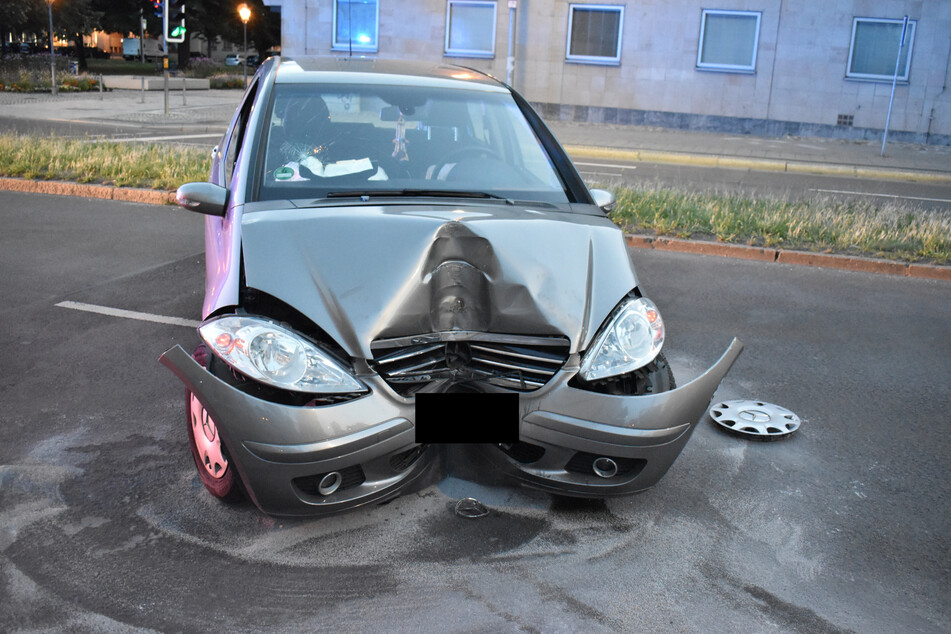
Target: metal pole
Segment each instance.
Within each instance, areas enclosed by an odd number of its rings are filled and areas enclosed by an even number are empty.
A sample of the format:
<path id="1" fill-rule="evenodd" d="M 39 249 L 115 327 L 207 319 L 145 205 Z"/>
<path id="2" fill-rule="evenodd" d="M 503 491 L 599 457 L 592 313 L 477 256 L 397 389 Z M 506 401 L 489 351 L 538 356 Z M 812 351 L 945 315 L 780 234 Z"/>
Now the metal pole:
<path id="1" fill-rule="evenodd" d="M 54 38 L 52 22 L 52 0 L 48 0 L 49 18 L 50 55 L 51 69 L 51 80 L 52 94 L 57 95 L 57 89 L 55 71 L 55 59 Z"/>
<path id="2" fill-rule="evenodd" d="M 167 117 L 169 113 L 169 96 L 168 92 L 169 74 L 168 68 L 169 44 L 167 40 L 167 35 L 169 31 L 168 26 L 168 7 L 166 1 L 163 13 L 163 34 L 162 38 L 163 54 L 163 81 L 164 103 L 164 113 Z"/>
<path id="3" fill-rule="evenodd" d="M 247 20 L 243 21 L 244 27 L 244 58 L 242 66 L 243 66 L 243 74 L 244 84 L 247 88 Z"/>
<path id="4" fill-rule="evenodd" d="M 508 50 L 506 66 L 506 83 L 511 86 L 515 62 L 514 51 L 514 45 L 516 21 L 515 21 L 517 1 L 509 0 L 509 21 L 508 44 Z"/>
<path id="5" fill-rule="evenodd" d="M 141 86 L 140 103 L 145 103 L 145 77 L 143 76 L 140 78 Z"/>
<path id="6" fill-rule="evenodd" d="M 183 106 L 187 105 L 186 100 L 186 78 L 183 72 L 181 74 L 180 72 L 182 83 L 182 94 Z"/>
<path id="7" fill-rule="evenodd" d="M 100 101 L 102 101 L 104 97 L 103 96 L 103 76 L 101 73 L 99 76 L 99 93 Z"/>
<path id="8" fill-rule="evenodd" d="M 884 157 L 888 133 L 891 112 L 892 112 L 893 103 L 901 59 L 901 53 L 904 46 L 905 39 L 908 22 L 908 17 L 906 14 L 903 21 L 902 32 L 898 49 L 889 104 L 888 111 L 886 119 L 881 152 L 881 156 Z"/>
<path id="9" fill-rule="evenodd" d="M 143 11 L 140 7 L 140 36 L 139 40 L 140 56 L 140 62 L 144 64 L 145 60 L 144 47 L 144 32 L 145 20 L 143 16 Z"/>

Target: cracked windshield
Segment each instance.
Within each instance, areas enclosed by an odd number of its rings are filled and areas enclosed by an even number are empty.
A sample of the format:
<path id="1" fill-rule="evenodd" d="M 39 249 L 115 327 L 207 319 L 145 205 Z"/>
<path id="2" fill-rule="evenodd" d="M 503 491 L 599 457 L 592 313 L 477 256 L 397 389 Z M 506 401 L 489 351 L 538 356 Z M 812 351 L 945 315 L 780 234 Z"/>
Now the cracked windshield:
<path id="1" fill-rule="evenodd" d="M 260 200 L 331 196 L 352 193 L 399 195 L 409 189 L 557 203 L 567 201 L 565 190 L 548 156 L 511 96 L 501 92 L 406 86 L 277 85 L 265 148 L 264 172 L 258 196 Z"/>

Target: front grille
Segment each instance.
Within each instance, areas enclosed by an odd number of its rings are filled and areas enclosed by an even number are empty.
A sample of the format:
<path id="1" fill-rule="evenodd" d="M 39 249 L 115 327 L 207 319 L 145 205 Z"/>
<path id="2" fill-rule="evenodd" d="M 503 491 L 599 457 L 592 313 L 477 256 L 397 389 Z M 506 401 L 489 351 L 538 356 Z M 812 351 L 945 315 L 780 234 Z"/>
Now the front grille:
<path id="1" fill-rule="evenodd" d="M 497 444 L 499 449 L 513 459 L 522 464 L 528 464 L 536 462 L 544 456 L 545 452 L 545 448 L 526 442 L 518 442 L 509 444 Z"/>
<path id="2" fill-rule="evenodd" d="M 401 472 L 405 470 L 415 463 L 425 450 L 427 445 L 423 444 L 415 447 L 402 453 L 391 456 L 390 461 L 390 466 L 394 471 Z"/>
<path id="3" fill-rule="evenodd" d="M 480 382 L 516 391 L 525 392 L 540 388 L 563 366 L 568 356 L 569 346 L 567 339 L 556 337 L 549 338 L 480 334 L 438 333 L 433 335 L 374 343 L 374 368 L 395 391 L 407 395 L 432 382 L 448 382 L 454 384 Z M 453 340 L 438 340 L 441 336 Z"/>

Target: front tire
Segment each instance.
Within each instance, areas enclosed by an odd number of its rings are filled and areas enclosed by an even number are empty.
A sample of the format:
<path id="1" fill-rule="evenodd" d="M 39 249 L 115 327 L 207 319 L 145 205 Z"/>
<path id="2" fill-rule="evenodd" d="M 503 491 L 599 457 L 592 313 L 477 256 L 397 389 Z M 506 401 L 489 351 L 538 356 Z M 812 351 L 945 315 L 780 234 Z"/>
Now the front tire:
<path id="1" fill-rule="evenodd" d="M 241 501 L 244 497 L 240 482 L 225 445 L 219 435 L 216 423 L 195 395 L 186 389 L 186 424 L 190 447 L 199 477 L 205 488 L 215 497 L 229 503 Z M 209 354 L 205 346 L 201 343 L 191 356 L 200 364 L 207 367 Z"/>

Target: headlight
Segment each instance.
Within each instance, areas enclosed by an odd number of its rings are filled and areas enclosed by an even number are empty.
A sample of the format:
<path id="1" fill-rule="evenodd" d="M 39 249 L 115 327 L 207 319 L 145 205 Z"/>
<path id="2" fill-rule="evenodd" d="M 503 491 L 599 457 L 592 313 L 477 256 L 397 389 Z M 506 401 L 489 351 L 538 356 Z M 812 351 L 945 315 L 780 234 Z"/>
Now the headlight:
<path id="1" fill-rule="evenodd" d="M 627 373 L 647 365 L 660 353 L 664 340 L 664 324 L 659 312 L 653 302 L 645 298 L 639 298 L 628 301 L 620 308 L 600 333 L 585 356 L 579 372 L 586 382 Z"/>
<path id="2" fill-rule="evenodd" d="M 227 316 L 201 324 L 199 333 L 211 350 L 232 367 L 249 378 L 286 390 L 309 393 L 349 393 L 366 391 L 366 387 L 345 368 L 315 345 L 292 331 L 266 319 L 251 317 Z"/>

